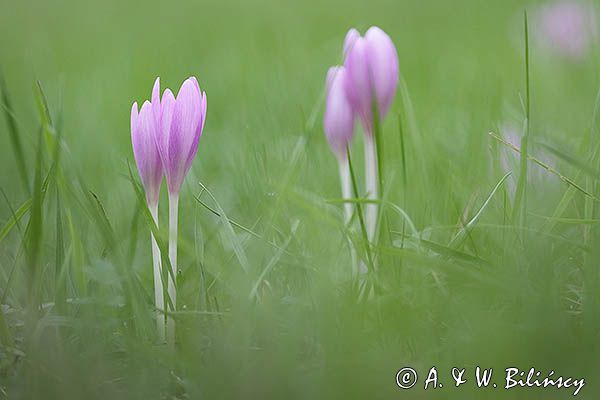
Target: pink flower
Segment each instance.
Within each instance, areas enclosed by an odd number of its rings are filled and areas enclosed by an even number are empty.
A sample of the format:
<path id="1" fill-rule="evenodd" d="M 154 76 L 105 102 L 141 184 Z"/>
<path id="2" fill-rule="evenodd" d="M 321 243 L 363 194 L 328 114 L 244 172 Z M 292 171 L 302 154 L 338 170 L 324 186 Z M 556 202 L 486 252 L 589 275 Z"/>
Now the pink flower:
<path id="1" fill-rule="evenodd" d="M 591 6 L 582 2 L 571 1 L 565 0 L 552 3 L 540 7 L 534 15 L 534 29 L 535 38 L 539 44 L 548 49 L 571 59 L 580 59 L 588 54 L 594 38 L 597 34 L 597 25 L 595 9 Z"/>
<path id="2" fill-rule="evenodd" d="M 206 94 L 202 92 L 195 77 L 190 77 L 182 85 L 176 98 L 169 88 L 165 90 L 161 100 L 160 95 L 160 78 L 156 79 L 152 95 L 152 106 L 155 124 L 155 140 L 166 177 L 169 194 L 178 194 L 184 179 L 188 172 L 197 151 L 199 140 L 205 123 L 207 104 Z"/>
<path id="3" fill-rule="evenodd" d="M 329 69 L 326 82 L 327 91 L 326 106 L 324 118 L 324 130 L 328 141 L 332 149 L 338 157 L 346 158 L 346 147 L 352 139 L 354 131 L 354 115 L 350 104 L 346 96 L 345 88 L 346 72 L 344 67 L 336 66 Z"/>
<path id="4" fill-rule="evenodd" d="M 383 119 L 387 113 L 392 102 L 397 88 L 399 69 L 398 55 L 392 40 L 384 31 L 377 27 L 370 27 L 363 38 L 355 29 L 351 29 L 346 36 L 344 45 L 346 74 L 345 85 L 347 97 L 355 112 L 361 120 L 367 134 L 372 134 L 372 110 L 375 103 L 379 112 L 379 118 Z"/>
<path id="5" fill-rule="evenodd" d="M 155 136 L 155 125 L 152 105 L 149 101 L 145 101 L 139 113 L 137 102 L 134 102 L 131 111 L 131 134 L 134 156 L 143 186 L 145 190 L 148 204 L 152 206 L 157 206 L 163 174 L 162 164 L 154 138 Z"/>

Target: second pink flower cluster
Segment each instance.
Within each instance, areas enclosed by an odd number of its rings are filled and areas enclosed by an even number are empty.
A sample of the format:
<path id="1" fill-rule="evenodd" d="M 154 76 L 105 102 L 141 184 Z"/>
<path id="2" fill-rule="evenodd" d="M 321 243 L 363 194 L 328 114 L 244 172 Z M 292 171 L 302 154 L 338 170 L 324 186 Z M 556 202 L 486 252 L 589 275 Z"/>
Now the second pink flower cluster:
<path id="1" fill-rule="evenodd" d="M 356 29 L 352 29 L 347 33 L 344 43 L 344 65 L 330 68 L 328 72 L 326 84 L 327 88 L 327 95 L 324 122 L 324 129 L 328 140 L 335 153 L 343 158 L 347 147 L 353 136 L 355 121 L 357 117 L 361 122 L 366 135 L 370 137 L 373 133 L 373 109 L 378 110 L 380 121 L 385 117 L 394 98 L 398 81 L 399 67 L 397 52 L 391 38 L 382 30 L 375 26 L 368 29 L 363 38 Z"/>

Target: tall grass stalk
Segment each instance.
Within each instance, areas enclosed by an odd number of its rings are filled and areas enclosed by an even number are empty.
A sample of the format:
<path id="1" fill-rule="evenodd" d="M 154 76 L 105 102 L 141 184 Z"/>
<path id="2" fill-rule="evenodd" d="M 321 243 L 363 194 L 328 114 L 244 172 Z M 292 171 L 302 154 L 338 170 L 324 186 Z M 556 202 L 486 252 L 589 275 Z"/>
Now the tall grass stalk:
<path id="1" fill-rule="evenodd" d="M 523 133 L 521 141 L 520 172 L 516 191 L 513 220 L 521 227 L 526 225 L 527 202 L 528 147 L 530 127 L 530 98 L 529 53 L 528 15 L 525 10 L 523 24 L 524 22 L 525 54 L 525 81 L 526 87 L 525 110 L 525 117 Z"/>

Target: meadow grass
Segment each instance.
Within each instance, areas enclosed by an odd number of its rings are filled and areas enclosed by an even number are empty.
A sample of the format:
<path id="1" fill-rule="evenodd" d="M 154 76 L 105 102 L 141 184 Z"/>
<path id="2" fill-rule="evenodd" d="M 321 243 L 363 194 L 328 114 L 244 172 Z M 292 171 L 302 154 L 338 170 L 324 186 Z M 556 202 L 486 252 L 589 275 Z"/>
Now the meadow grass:
<path id="1" fill-rule="evenodd" d="M 207 2 L 31 1 L 0 0 L 0 291 L 0 398 L 109 398 L 568 398 L 573 392 L 565 389 L 476 389 L 472 383 L 452 389 L 450 368 L 532 368 L 587 379 L 579 398 L 598 398 L 600 367 L 600 216 L 598 211 L 600 158 L 600 60 L 597 47 L 586 59 L 573 63 L 524 44 L 523 14 L 538 3 L 515 1 L 383 1 L 281 2 L 269 0 Z M 353 229 L 345 226 L 336 165 L 321 128 L 326 69 L 340 61 L 343 36 L 352 25 L 363 31 L 372 24 L 384 28 L 398 48 L 401 74 L 397 97 L 380 130 L 381 206 L 379 240 L 369 245 L 361 218 L 355 217 Z M 149 98 L 152 81 L 158 75 L 165 86 L 178 87 L 189 75 L 196 75 L 209 100 L 207 119 L 196 159 L 180 194 L 179 225 L 177 348 L 157 343 L 149 233 L 153 230 L 162 250 L 164 271 L 170 271 L 167 253 L 167 192 L 164 184 L 159 211 L 161 227 L 153 226 L 133 163 L 128 120 L 132 102 Z M 350 150 L 356 209 L 365 208 L 361 133 Z M 405 392 L 396 387 L 395 372 L 409 365 L 421 374 L 418 386 Z M 423 376 L 431 366 L 437 366 L 444 389 L 423 391 Z M 352 248 L 370 268 L 365 277 L 352 277 Z M 505 139 L 505 126 L 518 126 L 523 146 Z M 541 166 L 541 176 L 521 173 Z M 514 168 L 504 168 L 503 158 L 512 158 Z"/>

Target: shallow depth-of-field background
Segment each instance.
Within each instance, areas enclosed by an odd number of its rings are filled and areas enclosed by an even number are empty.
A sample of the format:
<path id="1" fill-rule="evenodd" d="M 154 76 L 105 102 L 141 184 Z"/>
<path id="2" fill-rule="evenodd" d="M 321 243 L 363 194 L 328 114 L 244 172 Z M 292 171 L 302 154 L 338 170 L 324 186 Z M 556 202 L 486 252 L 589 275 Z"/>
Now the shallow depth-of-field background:
<path id="1" fill-rule="evenodd" d="M 452 389 L 449 368 L 493 367 L 502 385 L 502 369 L 512 366 L 587 378 L 579 397 L 596 399 L 600 392 L 600 202 L 599 116 L 595 107 L 600 74 L 598 42 L 582 58 L 570 59 L 530 43 L 530 154 L 557 169 L 571 184 L 530 163 L 525 217 L 513 219 L 514 193 L 519 173 L 518 154 L 487 133 L 491 131 L 518 145 L 525 118 L 524 10 L 533 13 L 540 2 L 503 0 L 305 1 L 20 1 L 0 0 L 0 67 L 4 77 L 0 116 L 0 398 L 72 399 L 233 398 L 569 398 L 573 389 L 473 389 L 473 382 Z M 327 67 L 341 62 L 342 39 L 352 25 L 362 31 L 375 24 L 388 32 L 398 49 L 402 82 L 382 131 L 386 202 L 384 233 L 373 249 L 379 260 L 374 294 L 359 301 L 342 215 L 337 166 L 322 132 L 323 88 Z M 129 117 L 132 102 L 148 99 L 155 76 L 174 91 L 189 75 L 196 75 L 208 98 L 208 117 L 195 162 L 181 193 L 180 211 L 178 347 L 175 351 L 155 342 L 149 230 L 129 179 L 128 162 L 138 180 L 131 149 Z M 409 365 L 421 373 L 418 386 L 403 392 L 395 384 L 396 370 Z M 437 365 L 444 389 L 422 391 L 425 370 Z M 362 186 L 362 133 L 357 131 L 352 157 Z M 166 185 L 162 185 L 161 222 L 167 222 Z M 364 242 L 355 229 L 350 235 L 362 256 Z M 418 231 L 414 233 L 396 208 L 404 209 Z M 497 183 L 511 170 L 513 174 L 490 196 Z M 22 159 L 13 142 L 16 134 L 23 150 Z"/>

